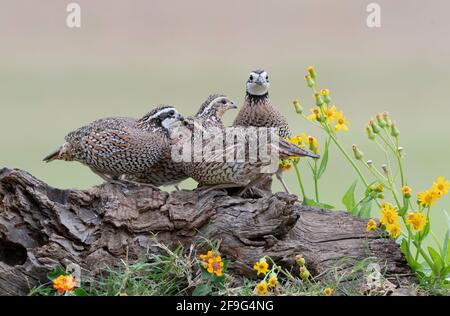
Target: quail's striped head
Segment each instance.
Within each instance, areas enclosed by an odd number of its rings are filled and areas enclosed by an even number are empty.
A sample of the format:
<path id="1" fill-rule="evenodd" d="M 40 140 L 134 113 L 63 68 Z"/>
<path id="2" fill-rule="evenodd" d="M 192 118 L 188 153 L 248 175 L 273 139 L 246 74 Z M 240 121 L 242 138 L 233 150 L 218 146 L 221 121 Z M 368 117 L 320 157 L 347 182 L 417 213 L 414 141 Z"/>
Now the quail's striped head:
<path id="1" fill-rule="evenodd" d="M 249 78 L 248 78 L 246 86 L 247 93 L 250 95 L 257 96 L 262 96 L 267 94 L 270 84 L 268 75 L 266 71 L 262 69 L 258 69 L 250 72 Z"/>
<path id="2" fill-rule="evenodd" d="M 217 94 L 210 94 L 207 98 L 201 105 L 199 110 L 195 116 L 198 118 L 211 119 L 221 119 L 226 110 L 232 109 L 236 109 L 237 107 L 236 103 L 223 95 Z"/>
<path id="3" fill-rule="evenodd" d="M 173 125 L 178 122 L 182 122 L 184 119 L 182 115 L 172 106 L 166 105 L 159 105 L 139 120 L 138 124 L 142 126 L 144 129 L 149 130 L 161 128 L 168 132 Z"/>

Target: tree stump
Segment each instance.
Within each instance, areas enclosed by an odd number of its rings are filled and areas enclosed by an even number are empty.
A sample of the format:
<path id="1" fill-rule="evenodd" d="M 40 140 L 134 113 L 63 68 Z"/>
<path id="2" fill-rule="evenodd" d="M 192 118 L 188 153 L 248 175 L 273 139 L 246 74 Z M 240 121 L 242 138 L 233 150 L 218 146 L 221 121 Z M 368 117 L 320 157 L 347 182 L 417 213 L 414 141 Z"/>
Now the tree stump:
<path id="1" fill-rule="evenodd" d="M 22 170 L 5 168 L 0 170 L 0 295 L 25 294 L 39 282 L 45 282 L 47 273 L 56 267 L 74 263 L 93 273 L 106 265 L 111 266 L 118 264 L 121 259 L 138 260 L 148 252 L 159 251 L 151 246 L 155 233 L 159 241 L 172 248 L 180 244 L 188 247 L 201 236 L 220 241 L 220 253 L 231 261 L 230 269 L 236 274 L 250 277 L 255 275 L 252 266 L 262 256 L 269 255 L 279 264 L 289 268 L 295 265 L 295 255 L 300 254 L 307 260 L 309 269 L 314 276 L 328 269 L 338 260 L 344 257 L 349 258 L 340 269 L 350 269 L 353 263 L 372 256 L 389 278 L 398 286 L 416 282 L 397 244 L 379 233 L 365 233 L 366 219 L 353 218 L 348 212 L 332 211 L 301 205 L 294 194 L 276 193 L 263 198 L 245 198 L 230 195 L 224 190 L 215 190 L 205 193 L 201 190 L 168 192 L 154 190 L 145 186 L 134 186 L 126 187 L 106 183 L 87 190 L 62 190 L 51 187 Z"/>

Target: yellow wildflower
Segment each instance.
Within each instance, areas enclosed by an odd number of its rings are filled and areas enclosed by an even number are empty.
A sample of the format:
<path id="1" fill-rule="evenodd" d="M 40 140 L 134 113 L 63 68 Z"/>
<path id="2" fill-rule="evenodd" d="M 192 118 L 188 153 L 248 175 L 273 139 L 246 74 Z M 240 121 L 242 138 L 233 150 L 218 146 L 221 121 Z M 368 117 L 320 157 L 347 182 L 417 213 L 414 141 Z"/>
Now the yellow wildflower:
<path id="1" fill-rule="evenodd" d="M 212 250 L 211 250 L 209 251 L 208 251 L 206 255 L 200 255 L 199 257 L 201 261 L 208 262 L 209 259 L 214 257 L 214 254 Z"/>
<path id="2" fill-rule="evenodd" d="M 311 114 L 306 118 L 311 121 L 318 121 L 321 115 L 321 111 L 320 108 L 316 107 L 312 108 L 310 108 L 310 110 Z"/>
<path id="3" fill-rule="evenodd" d="M 268 282 L 268 286 L 271 287 L 276 287 L 276 286 L 278 283 L 278 279 L 276 274 L 273 274 L 269 277 Z"/>
<path id="4" fill-rule="evenodd" d="M 292 164 L 290 160 L 286 159 L 281 159 L 283 160 L 280 160 L 279 164 L 279 168 L 283 171 L 290 171 L 292 168 Z"/>
<path id="5" fill-rule="evenodd" d="M 389 233 L 390 237 L 395 238 L 396 238 L 400 235 L 401 231 L 401 227 L 399 223 L 395 222 L 397 223 L 389 224 L 386 227 L 386 229 Z"/>
<path id="6" fill-rule="evenodd" d="M 399 215 L 398 215 L 395 207 L 394 207 L 390 204 L 386 202 L 382 202 L 381 205 L 381 216 L 380 220 L 381 224 L 385 225 L 386 226 L 394 224 L 400 219 Z"/>
<path id="7" fill-rule="evenodd" d="M 222 276 L 223 272 L 223 268 L 224 264 L 221 257 L 220 256 L 216 256 L 213 258 L 209 258 L 206 268 L 207 272 L 211 274 L 214 274 L 219 277 Z"/>
<path id="8" fill-rule="evenodd" d="M 268 272 L 269 265 L 268 264 L 265 259 L 266 258 L 262 258 L 254 264 L 253 268 L 257 271 L 257 275 L 261 274 L 266 275 Z"/>
<path id="9" fill-rule="evenodd" d="M 288 139 L 288 141 L 298 146 L 304 147 L 305 146 L 308 144 L 308 137 L 305 133 L 301 133 L 297 135 Z"/>
<path id="10" fill-rule="evenodd" d="M 334 105 L 329 108 L 324 110 L 324 115 L 328 124 L 332 123 L 337 117 L 337 113 L 338 113 L 335 105 Z"/>
<path id="11" fill-rule="evenodd" d="M 367 224 L 366 227 L 366 232 L 369 232 L 373 230 L 376 230 L 377 226 L 377 224 L 375 220 L 374 219 L 370 219 Z"/>
<path id="12" fill-rule="evenodd" d="M 266 294 L 268 289 L 268 286 L 266 282 L 265 281 L 261 281 L 263 282 L 258 283 L 255 289 L 256 293 L 261 296 Z"/>
<path id="13" fill-rule="evenodd" d="M 59 293 L 63 293 L 66 291 L 73 291 L 76 286 L 77 283 L 75 277 L 74 277 L 70 275 L 61 275 L 54 279 L 53 282 L 53 288 L 59 292 Z"/>
<path id="14" fill-rule="evenodd" d="M 403 186 L 401 190 L 403 195 L 405 198 L 409 198 L 411 197 L 412 189 L 408 186 Z"/>
<path id="15" fill-rule="evenodd" d="M 422 231 L 427 222 L 427 220 L 423 212 L 419 212 L 418 211 L 414 212 L 408 213 L 407 218 L 407 223 L 412 226 L 412 228 L 416 231 Z"/>
<path id="16" fill-rule="evenodd" d="M 432 189 L 430 189 L 430 190 L 418 193 L 418 202 L 421 206 L 426 207 L 428 207 L 434 204 L 439 198 L 439 193 L 436 191 Z"/>
<path id="17" fill-rule="evenodd" d="M 348 129 L 349 122 L 343 114 L 343 113 L 341 110 L 340 112 L 336 112 L 335 116 L 336 122 L 335 129 L 336 131 L 340 131 L 342 130 L 347 131 Z"/>
<path id="18" fill-rule="evenodd" d="M 329 288 L 325 288 L 323 292 L 323 295 L 326 296 L 332 296 L 334 292 L 334 290 L 335 289 L 331 288 L 327 287 Z"/>
<path id="19" fill-rule="evenodd" d="M 450 185 L 450 182 L 445 180 L 445 178 L 441 176 L 437 178 L 436 182 L 433 183 L 433 187 L 436 192 L 438 192 L 439 195 L 448 194 L 449 189 Z"/>

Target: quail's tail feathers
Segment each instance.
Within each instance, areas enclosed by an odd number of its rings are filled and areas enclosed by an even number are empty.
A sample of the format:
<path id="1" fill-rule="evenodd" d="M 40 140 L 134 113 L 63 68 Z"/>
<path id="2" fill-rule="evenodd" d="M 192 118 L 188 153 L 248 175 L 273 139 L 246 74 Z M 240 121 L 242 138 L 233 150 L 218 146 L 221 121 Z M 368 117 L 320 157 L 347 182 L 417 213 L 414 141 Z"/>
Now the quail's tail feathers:
<path id="1" fill-rule="evenodd" d="M 279 141 L 279 154 L 280 158 L 284 159 L 288 158 L 305 156 L 313 158 L 319 158 L 321 157 L 317 154 L 316 154 L 309 150 L 302 148 L 284 140 Z"/>

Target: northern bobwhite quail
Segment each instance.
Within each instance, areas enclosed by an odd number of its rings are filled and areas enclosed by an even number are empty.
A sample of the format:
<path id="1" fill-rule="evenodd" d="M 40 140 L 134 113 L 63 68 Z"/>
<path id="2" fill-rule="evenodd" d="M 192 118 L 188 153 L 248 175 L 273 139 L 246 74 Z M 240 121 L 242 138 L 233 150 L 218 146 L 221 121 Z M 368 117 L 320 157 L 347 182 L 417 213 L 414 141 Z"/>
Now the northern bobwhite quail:
<path id="1" fill-rule="evenodd" d="M 68 134 L 65 138 L 65 142 L 56 151 L 45 157 L 44 161 L 49 162 L 53 160 L 77 161 L 89 167 L 95 173 L 107 181 L 116 182 L 121 175 L 130 175 L 142 173 L 156 165 L 170 155 L 170 133 L 174 123 L 184 121 L 183 117 L 174 107 L 166 105 L 159 105 L 139 120 L 131 118 L 117 117 L 99 119 Z"/>
<path id="2" fill-rule="evenodd" d="M 291 132 L 286 119 L 278 109 L 270 100 L 268 91 L 270 84 L 267 72 L 262 69 L 256 69 L 258 70 L 251 71 L 246 84 L 246 93 L 244 103 L 237 116 L 232 126 L 242 126 L 247 127 L 251 126 L 258 127 L 273 127 L 278 129 L 280 138 L 285 139 L 291 137 Z M 286 192 L 290 193 L 282 177 L 282 171 L 280 168 L 276 174 L 277 177 L 282 184 Z"/>
<path id="3" fill-rule="evenodd" d="M 188 178 L 184 171 L 183 163 L 174 161 L 169 157 L 145 171 L 145 173 L 139 174 L 134 174 L 131 176 L 125 176 L 125 180 L 130 180 L 134 182 L 152 184 L 156 186 L 167 185 L 174 185 L 178 189 L 178 183 Z M 223 95 L 217 94 L 210 94 L 201 105 L 197 113 L 193 116 L 188 117 L 185 119 L 185 123 L 197 124 L 203 128 L 209 128 L 213 126 L 223 126 L 221 119 L 225 111 L 229 109 L 236 109 L 237 107 L 235 103 Z M 179 127 L 183 130 L 183 125 Z"/>

